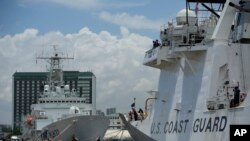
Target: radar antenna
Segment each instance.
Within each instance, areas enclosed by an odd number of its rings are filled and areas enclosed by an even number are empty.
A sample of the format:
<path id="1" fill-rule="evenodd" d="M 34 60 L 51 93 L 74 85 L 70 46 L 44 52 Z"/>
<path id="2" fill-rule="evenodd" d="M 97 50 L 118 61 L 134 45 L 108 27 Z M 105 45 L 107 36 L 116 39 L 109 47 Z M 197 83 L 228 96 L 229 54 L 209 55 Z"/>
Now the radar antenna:
<path id="1" fill-rule="evenodd" d="M 53 49 L 54 47 L 54 52 L 52 56 L 39 56 L 35 58 L 38 59 L 46 60 L 49 65 L 50 65 L 48 69 L 49 72 L 48 77 L 48 82 L 52 87 L 59 86 L 63 85 L 63 72 L 62 67 L 63 69 L 62 62 L 65 60 L 75 59 L 72 57 L 67 57 L 69 56 L 64 57 L 63 54 L 63 53 L 58 52 L 57 47 L 57 45 L 52 45 Z"/>

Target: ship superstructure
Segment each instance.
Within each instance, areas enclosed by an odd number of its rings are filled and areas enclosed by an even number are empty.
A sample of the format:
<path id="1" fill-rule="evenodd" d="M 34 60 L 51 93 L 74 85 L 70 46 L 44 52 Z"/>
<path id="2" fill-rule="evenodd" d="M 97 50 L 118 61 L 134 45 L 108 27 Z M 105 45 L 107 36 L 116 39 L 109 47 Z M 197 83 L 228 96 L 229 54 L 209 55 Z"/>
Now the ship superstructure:
<path id="1" fill-rule="evenodd" d="M 143 120 L 127 122 L 124 117 L 123 120 L 131 135 L 135 140 L 180 141 L 190 141 L 197 140 L 210 141 L 215 140 L 228 141 L 230 125 L 237 124 L 250 124 L 249 116 L 250 110 L 249 102 L 250 74 L 250 14 L 250 0 L 186 0 L 186 9 L 182 10 L 177 14 L 176 21 L 171 21 L 162 27 L 160 33 L 161 43 L 154 41 L 153 48 L 146 52 L 143 64 L 161 70 L 160 75 L 158 89 L 155 93 L 155 97 L 151 100 L 151 104 L 153 103 L 152 111 Z M 200 17 L 204 11 L 208 13 L 206 17 Z M 203 6 L 200 10 L 198 5 Z"/>
<path id="2" fill-rule="evenodd" d="M 48 75 L 47 82 L 42 86 L 43 90 L 41 94 L 38 99 L 38 104 L 31 104 L 31 114 L 27 116 L 26 123 L 26 135 L 23 137 L 30 138 L 44 139 L 65 140 L 71 140 L 75 138 L 82 140 L 93 140 L 99 137 L 102 138 L 108 127 L 109 121 L 106 117 L 102 116 L 96 115 L 96 109 L 95 102 L 91 103 L 87 103 L 85 98 L 77 93 L 76 89 L 72 88 L 68 85 L 64 83 L 63 78 L 62 61 L 68 59 L 73 59 L 73 57 L 62 57 L 63 53 L 59 53 L 55 48 L 54 55 L 47 57 L 37 57 L 37 59 L 41 59 L 45 60 L 50 64 L 48 70 Z"/>
<path id="3" fill-rule="evenodd" d="M 35 115 L 36 119 L 36 127 L 39 131 L 40 130 L 45 126 L 43 125 L 48 125 L 48 124 L 59 120 L 71 115 L 78 114 L 90 115 L 95 114 L 95 107 L 93 104 L 89 104 L 85 103 L 85 98 L 77 94 L 76 89 L 70 89 L 69 85 L 64 85 L 63 76 L 62 65 L 62 61 L 68 59 L 73 59 L 73 57 L 62 57 L 59 53 L 55 51 L 54 56 L 48 57 L 37 57 L 37 59 L 42 59 L 47 61 L 50 65 L 48 69 L 48 78 L 47 82 L 48 83 L 43 86 L 44 91 L 43 92 L 40 96 L 38 100 L 38 104 L 31 105 L 31 109 L 33 109 L 33 113 L 31 114 Z"/>

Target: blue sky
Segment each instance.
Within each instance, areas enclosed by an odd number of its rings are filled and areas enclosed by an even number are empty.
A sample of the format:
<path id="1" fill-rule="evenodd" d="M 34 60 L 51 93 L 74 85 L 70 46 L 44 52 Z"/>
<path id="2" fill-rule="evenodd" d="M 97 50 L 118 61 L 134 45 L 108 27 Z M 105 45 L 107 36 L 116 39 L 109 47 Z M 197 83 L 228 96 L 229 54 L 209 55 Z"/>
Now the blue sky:
<path id="1" fill-rule="evenodd" d="M 160 26 L 175 17 L 178 11 L 185 7 L 185 0 L 0 0 L 0 66 L 0 102 L 0 123 L 11 123 L 12 87 L 12 76 L 15 71 L 45 71 L 45 66 L 41 67 L 35 63 L 35 56 L 42 50 L 51 50 L 51 45 L 58 45 L 62 51 L 70 51 L 70 53 L 74 53 L 75 59 L 72 63 L 67 63 L 64 70 L 80 70 L 78 71 L 92 70 L 97 78 L 97 108 L 105 110 L 105 108 L 116 107 L 118 112 L 124 112 L 128 111 L 132 102 L 134 97 L 136 97 L 138 107 L 144 107 L 144 101 L 148 96 L 146 91 L 153 90 L 157 90 L 157 86 L 159 75 L 159 70 L 144 66 L 142 62 L 146 51 L 152 47 L 152 40 L 159 38 L 159 34 Z M 113 102 L 109 102 L 112 98 Z"/>
<path id="2" fill-rule="evenodd" d="M 117 23 L 115 24 L 100 17 L 100 14 L 104 12 L 108 13 L 112 16 L 117 15 L 126 14 L 132 18 L 136 16 L 142 16 L 149 21 L 155 22 L 155 24 L 167 22 L 169 19 L 173 18 L 180 9 L 184 7 L 185 3 L 184 0 L 0 0 L 0 7 L 1 10 L 0 15 L 0 35 L 13 34 L 21 32 L 28 28 L 34 28 L 39 30 L 39 34 L 45 33 L 49 31 L 59 31 L 63 33 L 71 33 L 76 32 L 83 27 L 87 27 L 95 32 L 99 32 L 103 30 L 106 30 L 113 34 L 117 34 L 122 23 Z M 129 27 L 134 32 L 146 35 L 151 37 L 158 36 L 158 32 L 157 28 L 144 27 L 145 21 L 144 23 L 140 23 L 142 27 L 133 27 L 133 24 Z M 139 20 L 135 22 L 140 22 Z"/>

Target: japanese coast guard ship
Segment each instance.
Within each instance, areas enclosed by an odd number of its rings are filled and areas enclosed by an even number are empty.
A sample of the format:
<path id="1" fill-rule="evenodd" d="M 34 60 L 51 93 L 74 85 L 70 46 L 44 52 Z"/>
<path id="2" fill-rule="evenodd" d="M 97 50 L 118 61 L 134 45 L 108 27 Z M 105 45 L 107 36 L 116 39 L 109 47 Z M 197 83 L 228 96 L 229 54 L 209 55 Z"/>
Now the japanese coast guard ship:
<path id="1" fill-rule="evenodd" d="M 26 130 L 23 136 L 24 139 L 39 140 L 69 141 L 73 140 L 86 141 L 90 140 L 92 141 L 103 137 L 109 125 L 109 120 L 105 116 L 97 115 L 96 114 L 95 104 L 91 104 L 85 103 L 85 98 L 81 96 L 77 93 L 75 89 L 70 90 L 69 84 L 64 86 L 62 65 L 61 64 L 63 60 L 70 59 L 74 58 L 59 56 L 63 53 L 59 54 L 55 49 L 54 55 L 50 57 L 37 57 L 37 59 L 43 59 L 47 60 L 50 65 L 49 70 L 47 83 L 44 86 L 43 92 L 38 100 L 38 104 L 32 104 L 31 107 L 32 111 L 30 115 L 27 116 L 26 125 L 25 123 Z"/>
<path id="2" fill-rule="evenodd" d="M 146 108 L 140 120 L 134 121 L 128 121 L 121 115 L 124 122 L 133 139 L 137 141 L 229 141 L 230 135 L 230 125 L 239 125 L 250 124 L 250 98 L 249 94 L 250 88 L 250 0 L 186 0 L 186 9 L 182 10 L 178 13 L 175 21 L 172 21 L 162 27 L 160 34 L 161 43 L 154 41 L 154 47 L 146 52 L 143 64 L 160 70 L 160 74 L 157 91 L 151 91 L 154 95 L 147 99 L 146 106 L 151 108 Z"/>

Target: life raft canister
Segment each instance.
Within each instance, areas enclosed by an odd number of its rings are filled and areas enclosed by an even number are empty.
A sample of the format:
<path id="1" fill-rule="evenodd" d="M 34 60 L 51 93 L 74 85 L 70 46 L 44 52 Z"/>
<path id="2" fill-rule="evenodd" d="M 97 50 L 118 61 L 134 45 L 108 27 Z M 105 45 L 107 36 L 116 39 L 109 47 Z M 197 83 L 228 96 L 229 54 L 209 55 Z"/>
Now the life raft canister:
<path id="1" fill-rule="evenodd" d="M 241 93 L 240 96 L 240 102 L 242 103 L 245 99 L 247 95 L 246 93 Z"/>
<path id="2" fill-rule="evenodd" d="M 33 124 L 32 125 L 33 117 L 30 115 L 29 114 L 26 118 L 26 121 L 28 125 L 32 126 Z"/>

